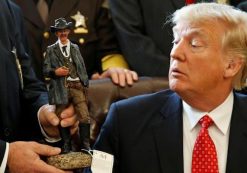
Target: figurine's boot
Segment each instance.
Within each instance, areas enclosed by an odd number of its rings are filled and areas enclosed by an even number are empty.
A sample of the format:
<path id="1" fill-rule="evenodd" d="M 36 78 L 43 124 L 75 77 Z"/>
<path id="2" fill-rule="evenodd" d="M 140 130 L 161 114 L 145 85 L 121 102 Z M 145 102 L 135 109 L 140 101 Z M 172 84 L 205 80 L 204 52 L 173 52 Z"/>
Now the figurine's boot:
<path id="1" fill-rule="evenodd" d="M 70 129 L 68 127 L 64 128 L 65 127 L 61 127 L 59 128 L 61 137 L 63 142 L 62 151 L 63 154 L 68 153 L 72 151 L 71 140 Z"/>
<path id="2" fill-rule="evenodd" d="M 86 150 L 90 150 L 90 124 L 88 123 L 80 123 L 79 128 L 80 137 L 81 143 L 81 149 Z"/>

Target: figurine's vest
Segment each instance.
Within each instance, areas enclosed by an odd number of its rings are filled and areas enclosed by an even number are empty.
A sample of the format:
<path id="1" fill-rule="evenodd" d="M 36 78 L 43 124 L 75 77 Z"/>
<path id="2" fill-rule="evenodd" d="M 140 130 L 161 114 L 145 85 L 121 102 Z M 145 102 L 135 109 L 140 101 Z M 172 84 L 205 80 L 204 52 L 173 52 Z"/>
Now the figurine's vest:
<path id="1" fill-rule="evenodd" d="M 76 70 L 76 68 L 71 57 L 71 56 L 66 57 L 64 56 L 65 65 L 68 69 L 69 67 L 69 76 L 72 78 L 77 78 L 78 76 Z"/>

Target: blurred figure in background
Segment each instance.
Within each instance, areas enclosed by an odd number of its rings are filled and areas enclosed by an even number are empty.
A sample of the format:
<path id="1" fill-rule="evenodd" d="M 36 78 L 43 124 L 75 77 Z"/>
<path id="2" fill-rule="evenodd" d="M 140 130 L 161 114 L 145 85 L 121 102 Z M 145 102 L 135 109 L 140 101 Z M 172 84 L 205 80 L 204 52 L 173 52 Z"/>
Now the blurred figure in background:
<path id="1" fill-rule="evenodd" d="M 107 77 L 111 78 L 113 82 L 125 87 L 126 83 L 130 85 L 139 78 L 134 71 L 128 70 L 128 65 L 121 54 L 117 42 L 113 25 L 108 13 L 108 9 L 104 7 L 105 1 L 103 0 L 89 0 L 85 1 L 77 0 L 24 0 L 14 0 L 22 9 L 24 14 L 25 22 L 29 35 L 28 36 L 29 42 L 31 49 L 35 71 L 39 78 L 43 80 L 42 69 L 43 53 L 48 45 L 50 45 L 56 41 L 56 37 L 49 32 L 49 28 L 57 18 L 63 17 L 68 21 L 73 21 L 73 26 L 70 36 L 72 42 L 78 45 L 83 56 L 89 77 L 93 79 L 98 79 Z"/>

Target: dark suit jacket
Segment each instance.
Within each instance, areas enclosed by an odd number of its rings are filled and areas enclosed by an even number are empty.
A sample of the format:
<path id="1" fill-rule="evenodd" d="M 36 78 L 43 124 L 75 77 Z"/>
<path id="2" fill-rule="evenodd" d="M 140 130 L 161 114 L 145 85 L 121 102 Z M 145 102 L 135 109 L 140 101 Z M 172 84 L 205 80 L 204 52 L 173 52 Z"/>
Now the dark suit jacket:
<path id="1" fill-rule="evenodd" d="M 41 135 L 37 119 L 37 112 L 41 105 L 48 103 L 48 99 L 45 87 L 42 83 L 37 80 L 31 67 L 31 61 L 29 56 L 25 52 L 21 39 L 23 33 L 21 33 L 21 26 L 17 25 L 19 19 L 15 17 L 21 16 L 9 2 L 8 0 L 1 0 L 0 3 L 0 48 L 0 77 L 1 81 L 0 86 L 0 157 L 0 163 L 1 163 L 5 150 L 5 141 L 30 140 L 35 138 Z M 24 85 L 23 90 L 21 87 L 16 64 L 16 59 L 12 51 L 14 46 L 17 50 L 17 55 L 21 65 Z"/>
<path id="2" fill-rule="evenodd" d="M 42 56 L 48 45 L 53 44 L 57 39 L 55 35 L 50 33 L 49 38 L 45 38 L 43 35 L 44 32 L 50 30 L 50 26 L 54 26 L 54 22 L 56 18 L 63 17 L 68 21 L 73 22 L 73 26 L 72 31 L 69 36 L 71 41 L 79 46 L 81 53 L 84 59 L 87 70 L 89 76 L 96 71 L 101 72 L 101 60 L 103 56 L 110 54 L 119 52 L 117 43 L 115 38 L 113 25 L 111 20 L 109 18 L 108 10 L 101 7 L 103 0 L 53 0 L 47 24 L 43 23 L 33 0 L 15 0 L 20 6 L 23 10 L 25 21 L 29 36 L 29 41 L 32 51 L 33 55 L 33 59 L 35 70 L 40 78 L 42 75 Z M 70 17 L 74 15 L 79 11 L 86 17 L 86 22 L 88 33 L 77 34 L 74 32 L 75 26 L 75 21 Z M 80 39 L 84 39 L 84 43 L 79 42 Z"/>
<path id="3" fill-rule="evenodd" d="M 49 85 L 49 103 L 52 104 L 67 104 L 68 102 L 68 94 L 67 89 L 65 85 L 65 77 L 59 77 L 55 75 L 55 70 L 58 68 L 66 65 L 65 61 L 65 57 L 63 55 L 61 51 L 58 43 L 55 43 L 47 48 L 46 54 L 44 62 L 44 76 L 50 78 Z M 84 62 L 79 50 L 78 46 L 75 44 L 71 43 L 70 46 L 70 57 L 71 57 L 76 69 L 77 74 L 83 86 L 88 87 L 88 78 L 85 67 Z"/>
<path id="4" fill-rule="evenodd" d="M 113 154 L 115 158 L 114 163 L 114 173 L 183 173 L 183 141 L 182 102 L 179 96 L 173 92 L 168 90 L 153 94 L 136 97 L 118 102 L 112 105 L 110 111 L 94 148 L 100 150 Z M 242 173 L 247 172 L 247 166 L 246 162 L 247 156 L 247 106 L 247 96 L 234 93 L 234 103 L 230 128 L 230 132 L 226 173 Z"/>

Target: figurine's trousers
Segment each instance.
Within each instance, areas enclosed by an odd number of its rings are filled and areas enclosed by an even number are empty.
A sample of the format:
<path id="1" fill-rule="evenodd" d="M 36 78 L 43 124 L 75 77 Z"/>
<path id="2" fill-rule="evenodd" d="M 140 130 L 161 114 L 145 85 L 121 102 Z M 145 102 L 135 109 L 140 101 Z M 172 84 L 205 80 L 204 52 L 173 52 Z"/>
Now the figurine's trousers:
<path id="1" fill-rule="evenodd" d="M 69 82 L 67 87 L 68 93 L 68 105 L 56 105 L 56 112 L 59 113 L 66 107 L 71 104 L 74 106 L 75 112 L 77 115 L 78 119 L 80 123 L 90 123 L 90 119 L 89 114 L 87 102 L 87 95 L 86 88 L 82 86 L 83 85 L 79 82 Z M 59 116 L 60 118 L 60 114 L 56 114 Z"/>
<path id="2" fill-rule="evenodd" d="M 73 104 L 75 111 L 78 117 L 80 123 L 90 123 L 89 110 L 88 112 L 87 98 L 84 89 L 86 88 L 78 89 L 72 88 L 68 88 L 68 94 L 69 102 Z"/>

